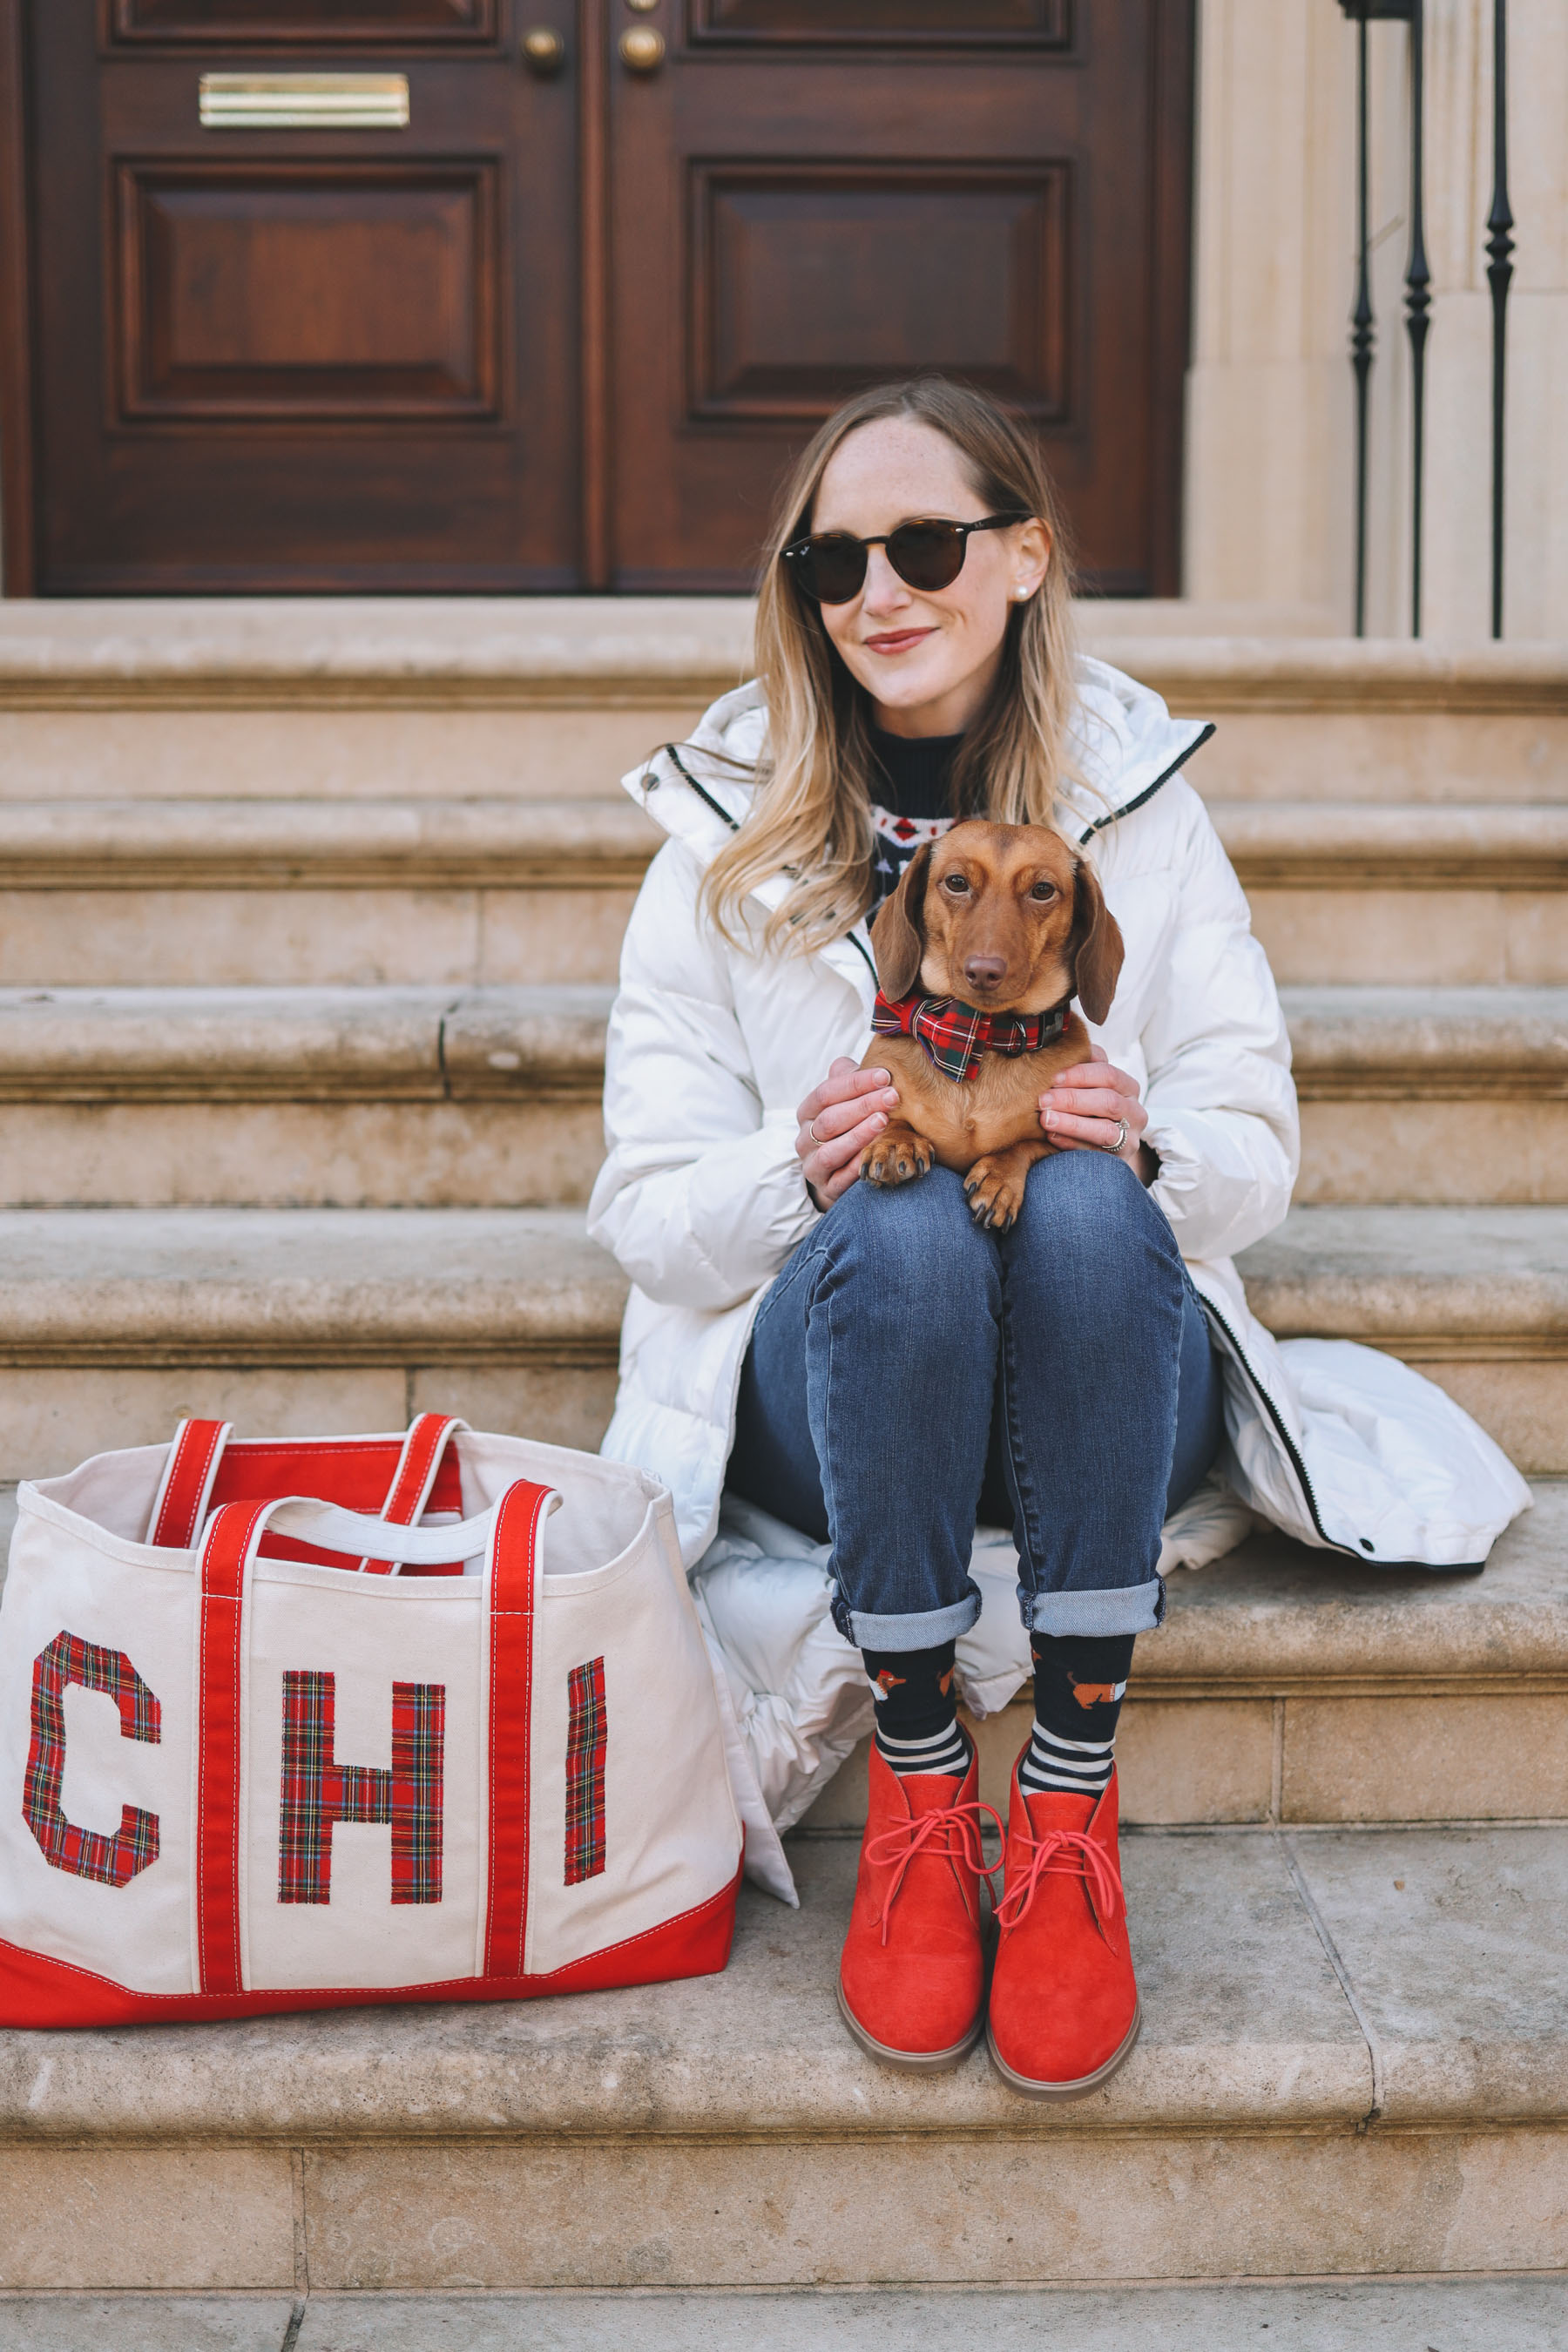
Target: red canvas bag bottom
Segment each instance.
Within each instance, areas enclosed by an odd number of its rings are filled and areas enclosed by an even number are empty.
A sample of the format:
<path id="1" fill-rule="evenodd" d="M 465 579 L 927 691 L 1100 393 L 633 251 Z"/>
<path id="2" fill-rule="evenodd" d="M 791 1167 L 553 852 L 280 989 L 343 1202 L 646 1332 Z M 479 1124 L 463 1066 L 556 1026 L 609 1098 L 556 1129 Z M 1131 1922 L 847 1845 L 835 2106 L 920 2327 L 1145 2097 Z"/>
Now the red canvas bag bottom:
<path id="1" fill-rule="evenodd" d="M 289 1988 L 232 1995 L 153 1995 L 129 1990 L 98 1975 L 0 1941 L 0 2027 L 61 2028 L 224 2020 L 311 2010 L 448 2001 L 519 2000 L 562 1993 L 610 1990 L 722 1972 L 730 1955 L 742 1870 L 732 1882 L 707 1903 L 673 1920 L 546 1976 L 466 1978 L 441 1982 L 380 1989 Z"/>

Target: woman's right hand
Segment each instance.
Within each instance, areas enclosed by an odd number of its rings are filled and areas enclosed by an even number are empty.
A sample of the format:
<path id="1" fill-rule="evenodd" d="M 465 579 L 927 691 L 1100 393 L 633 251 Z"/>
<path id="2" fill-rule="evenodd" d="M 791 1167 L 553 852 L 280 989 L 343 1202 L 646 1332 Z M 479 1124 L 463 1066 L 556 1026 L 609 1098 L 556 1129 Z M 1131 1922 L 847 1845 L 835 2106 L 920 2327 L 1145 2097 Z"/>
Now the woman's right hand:
<path id="1" fill-rule="evenodd" d="M 806 1096 L 798 1108 L 799 1130 L 795 1143 L 809 1192 L 819 1208 L 830 1206 L 856 1180 L 859 1155 L 884 1128 L 900 1100 L 887 1069 L 863 1069 L 846 1056 L 834 1061 L 828 1077 Z"/>

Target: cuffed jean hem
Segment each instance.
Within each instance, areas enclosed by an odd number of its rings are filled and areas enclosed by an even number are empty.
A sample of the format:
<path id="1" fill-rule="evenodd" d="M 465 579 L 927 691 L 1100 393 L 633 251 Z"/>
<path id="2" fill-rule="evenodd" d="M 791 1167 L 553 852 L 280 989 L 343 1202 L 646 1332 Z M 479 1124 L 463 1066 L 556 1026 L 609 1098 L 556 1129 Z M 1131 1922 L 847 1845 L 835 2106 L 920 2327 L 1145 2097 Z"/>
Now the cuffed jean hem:
<path id="1" fill-rule="evenodd" d="M 1157 1629 L 1164 1619 L 1166 1603 L 1165 1581 L 1159 1577 L 1136 1587 L 1042 1593 L 1018 1587 L 1018 1595 L 1025 1629 L 1054 1636 L 1102 1636 L 1141 1633 Z"/>
<path id="2" fill-rule="evenodd" d="M 940 1610 L 905 1614 L 876 1614 L 850 1610 L 836 1586 L 830 1610 L 835 1624 L 846 1639 L 859 1648 L 900 1652 L 930 1648 L 966 1633 L 981 1616 L 982 1598 L 976 1590 L 959 1601 Z"/>

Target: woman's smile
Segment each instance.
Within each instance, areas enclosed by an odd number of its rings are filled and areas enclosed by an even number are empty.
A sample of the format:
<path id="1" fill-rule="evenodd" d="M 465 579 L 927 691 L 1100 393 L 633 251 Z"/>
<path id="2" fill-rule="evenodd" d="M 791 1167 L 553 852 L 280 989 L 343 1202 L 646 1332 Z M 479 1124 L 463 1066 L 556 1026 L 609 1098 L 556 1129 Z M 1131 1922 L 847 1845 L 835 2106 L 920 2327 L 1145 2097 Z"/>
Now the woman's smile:
<path id="1" fill-rule="evenodd" d="M 880 656 L 894 656 L 912 650 L 938 633 L 934 625 L 881 632 L 865 638 L 861 641 L 868 649 Z"/>

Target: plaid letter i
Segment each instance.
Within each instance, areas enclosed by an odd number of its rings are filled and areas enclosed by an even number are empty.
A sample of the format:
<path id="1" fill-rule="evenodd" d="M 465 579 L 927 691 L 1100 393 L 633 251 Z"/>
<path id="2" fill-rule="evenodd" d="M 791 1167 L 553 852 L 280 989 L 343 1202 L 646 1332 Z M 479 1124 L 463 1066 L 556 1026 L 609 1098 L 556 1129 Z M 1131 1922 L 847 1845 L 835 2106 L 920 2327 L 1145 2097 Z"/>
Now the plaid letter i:
<path id="1" fill-rule="evenodd" d="M 570 1885 L 604 1873 L 605 1865 L 605 1771 L 607 1731 L 603 1656 L 572 1668 L 568 1675 L 569 1724 L 566 1757 L 565 1836 L 565 1883 Z"/>

